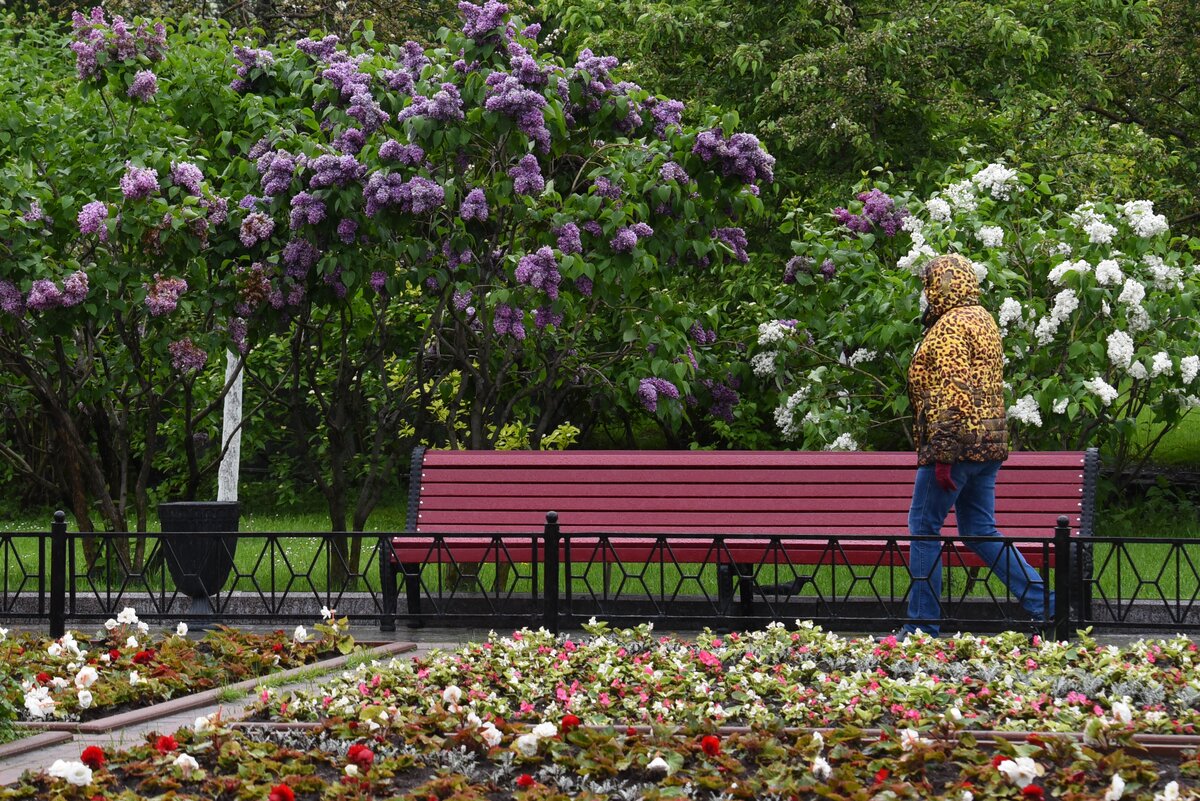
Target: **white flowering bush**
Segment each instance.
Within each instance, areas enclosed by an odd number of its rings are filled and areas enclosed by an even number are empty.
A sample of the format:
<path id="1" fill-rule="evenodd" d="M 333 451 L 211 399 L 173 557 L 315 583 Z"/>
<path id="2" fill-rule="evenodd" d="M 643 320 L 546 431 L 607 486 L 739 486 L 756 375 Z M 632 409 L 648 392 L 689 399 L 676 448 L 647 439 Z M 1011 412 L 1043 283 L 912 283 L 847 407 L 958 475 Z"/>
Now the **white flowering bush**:
<path id="1" fill-rule="evenodd" d="M 793 211 L 782 228 L 796 233 L 774 319 L 764 322 L 747 354 L 756 378 L 767 385 L 781 437 L 805 448 L 829 447 L 843 435 L 875 447 L 907 447 L 909 414 L 905 383 L 909 360 L 923 333 L 919 318 L 924 307 L 919 272 L 934 255 L 955 252 L 970 258 L 981 281 L 981 303 L 995 315 L 1004 338 L 1008 410 L 1014 447 L 1044 449 L 1102 446 L 1118 468 L 1147 458 L 1158 439 L 1135 436 L 1139 422 L 1155 424 L 1155 434 L 1167 431 L 1200 402 L 1200 339 L 1195 300 L 1200 277 L 1193 255 L 1199 243 L 1176 234 L 1148 200 L 1076 199 L 1056 192 L 1051 176 L 998 164 L 972 163 L 947 173 L 931 197 L 919 197 L 877 179 L 850 207 L 807 218 Z"/>

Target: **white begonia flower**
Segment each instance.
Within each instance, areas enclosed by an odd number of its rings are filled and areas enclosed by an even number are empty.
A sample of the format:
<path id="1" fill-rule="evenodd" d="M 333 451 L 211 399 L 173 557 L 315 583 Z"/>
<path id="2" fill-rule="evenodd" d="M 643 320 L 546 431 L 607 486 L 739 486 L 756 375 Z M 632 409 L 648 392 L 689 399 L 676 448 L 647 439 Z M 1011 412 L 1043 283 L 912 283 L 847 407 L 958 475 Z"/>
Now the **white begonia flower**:
<path id="1" fill-rule="evenodd" d="M 931 220 L 942 222 L 948 222 L 951 218 L 951 207 L 945 200 L 939 197 L 929 198 L 925 205 L 928 215 Z"/>
<path id="2" fill-rule="evenodd" d="M 327 606 L 323 606 L 321 610 L 321 615 L 324 620 L 329 620 L 333 618 L 336 612 L 336 609 L 331 609 Z"/>
<path id="3" fill-rule="evenodd" d="M 472 727 L 478 727 L 482 725 L 482 721 L 476 713 L 473 711 L 468 713 L 466 720 L 467 724 Z"/>
<path id="4" fill-rule="evenodd" d="M 1042 419 L 1038 402 L 1028 393 L 1007 410 L 1007 416 L 1018 420 L 1028 425 L 1042 427 Z"/>
<path id="5" fill-rule="evenodd" d="M 303 625 L 298 625 L 293 632 L 293 640 L 298 643 L 306 642 L 309 638 L 309 635 L 306 629 Z"/>
<path id="6" fill-rule="evenodd" d="M 48 776 L 65 780 L 69 784 L 76 786 L 85 787 L 91 784 L 93 776 L 91 768 L 79 761 L 66 761 L 59 759 L 54 762 L 47 771 Z"/>
<path id="7" fill-rule="evenodd" d="M 120 624 L 136 624 L 138 621 L 138 617 L 134 608 L 132 607 L 125 607 L 117 616 L 116 621 Z"/>
<path id="8" fill-rule="evenodd" d="M 1099 375 L 1094 378 L 1084 382 L 1084 388 L 1093 394 L 1099 397 L 1104 406 L 1108 406 L 1119 396 L 1119 392 L 1113 387 L 1103 380 Z"/>
<path id="9" fill-rule="evenodd" d="M 1116 701 L 1111 704 L 1111 709 L 1114 720 L 1122 724 L 1127 725 L 1132 722 L 1132 711 L 1128 703 L 1121 701 Z"/>
<path id="10" fill-rule="evenodd" d="M 1118 302 L 1129 305 L 1140 305 L 1145 296 L 1145 287 L 1135 279 L 1131 278 L 1127 278 L 1123 286 L 1122 291 L 1118 298 Z"/>
<path id="11" fill-rule="evenodd" d="M 917 745 L 927 742 L 920 734 L 917 730 L 910 728 L 900 731 L 900 745 L 902 750 L 907 751 L 911 751 Z"/>
<path id="12" fill-rule="evenodd" d="M 957 212 L 971 212 L 976 210 L 978 206 L 978 199 L 975 193 L 975 188 L 971 180 L 967 179 L 946 187 L 944 193 L 953 209 Z"/>
<path id="13" fill-rule="evenodd" d="M 1044 775 L 1046 769 L 1029 757 L 1018 757 L 1014 759 L 1006 759 L 999 764 L 997 769 L 1005 776 L 1010 783 L 1019 788 L 1024 788 L 1033 782 L 1035 778 Z"/>
<path id="14" fill-rule="evenodd" d="M 755 354 L 751 359 L 751 365 L 754 375 L 760 377 L 766 377 L 772 375 L 776 372 L 775 360 L 777 355 L 777 351 L 765 351 Z"/>
<path id="15" fill-rule="evenodd" d="M 532 733 L 539 738 L 549 738 L 554 737 L 558 734 L 558 730 L 555 724 L 549 721 L 540 723 L 532 729 Z"/>
<path id="16" fill-rule="evenodd" d="M 449 685 L 443 690 L 442 697 L 443 703 L 448 705 L 460 703 L 462 696 L 462 692 L 460 688 L 455 685 Z"/>
<path id="17" fill-rule="evenodd" d="M 832 768 L 828 761 L 821 756 L 817 756 L 812 762 L 811 771 L 814 777 L 821 781 L 827 781 L 832 775 Z"/>
<path id="18" fill-rule="evenodd" d="M 964 789 L 961 794 L 960 801 L 974 801 L 974 797 L 973 793 L 969 790 Z"/>
<path id="19" fill-rule="evenodd" d="M 514 742 L 515 747 L 523 756 L 530 757 L 537 755 L 539 738 L 531 732 L 518 736 Z"/>
<path id="20" fill-rule="evenodd" d="M 53 642 L 47 649 L 48 656 L 57 657 L 63 653 L 63 646 L 58 642 Z"/>
<path id="21" fill-rule="evenodd" d="M 129 673 L 129 682 L 131 686 L 135 686 L 140 683 L 143 683 L 144 681 L 140 676 L 137 670 L 131 670 Z"/>
<path id="22" fill-rule="evenodd" d="M 0 642 L 6 641 L 9 629 L 0 627 Z"/>
<path id="23" fill-rule="evenodd" d="M 491 722 L 487 722 L 480 730 L 480 736 L 489 747 L 495 747 L 499 745 L 502 739 L 502 734 Z"/>
<path id="24" fill-rule="evenodd" d="M 178 623 L 175 634 L 180 637 L 185 637 L 188 632 L 188 627 L 186 623 L 182 621 Z"/>
<path id="25" fill-rule="evenodd" d="M 1154 801 L 1179 801 L 1180 797 L 1179 787 L 1177 781 L 1171 781 L 1166 785 L 1161 793 L 1156 793 L 1154 797 Z"/>
<path id="26" fill-rule="evenodd" d="M 1134 353 L 1134 341 L 1125 331 L 1116 330 L 1107 337 L 1107 353 L 1110 363 L 1120 368 L 1127 369 L 1131 363 Z"/>
<path id="27" fill-rule="evenodd" d="M 180 768 L 184 778 L 188 778 L 193 771 L 199 769 L 199 765 L 196 759 L 189 754 L 185 753 L 180 753 L 173 762 L 173 766 Z"/>
<path id="28" fill-rule="evenodd" d="M 86 709 L 90 708 L 94 701 L 93 694 L 88 689 L 80 689 L 77 694 L 78 702 L 81 709 Z"/>
<path id="29" fill-rule="evenodd" d="M 1188 384 L 1192 383 L 1200 372 L 1200 356 L 1194 355 L 1190 355 L 1180 360 L 1180 374 L 1184 384 Z"/>
<path id="30" fill-rule="evenodd" d="M 1062 397 L 1055 401 L 1052 406 L 1052 411 L 1056 414 L 1062 414 L 1066 412 L 1069 404 L 1069 397 Z"/>
<path id="31" fill-rule="evenodd" d="M 56 701 L 50 696 L 48 687 L 40 686 L 32 688 L 25 693 L 24 700 L 24 705 L 30 716 L 36 718 L 42 718 L 51 714 L 56 707 Z"/>
<path id="32" fill-rule="evenodd" d="M 1106 259 L 1101 261 L 1096 265 L 1095 272 L 1097 283 L 1104 286 L 1115 285 L 1123 282 L 1125 277 L 1117 261 L 1112 259 Z"/>
<path id="33" fill-rule="evenodd" d="M 357 777 L 359 774 L 359 770 L 356 764 L 351 763 L 345 766 L 344 771 L 346 776 L 351 777 Z"/>
<path id="34" fill-rule="evenodd" d="M 136 627 L 140 633 L 144 634 L 148 633 L 149 629 L 149 624 L 142 621 L 136 622 Z"/>
<path id="35" fill-rule="evenodd" d="M 56 676 L 52 678 L 50 683 L 52 687 L 59 690 L 64 689 L 70 686 L 70 682 L 65 678 Z"/>
<path id="36" fill-rule="evenodd" d="M 1169 225 L 1164 215 L 1154 214 L 1153 209 L 1153 202 L 1148 200 L 1135 200 L 1123 204 L 1120 208 L 1123 217 L 1137 235 L 1142 238 L 1152 238 L 1168 231 Z"/>
<path id="37" fill-rule="evenodd" d="M 661 773 L 665 776 L 670 775 L 671 771 L 670 765 L 660 756 L 656 756 L 646 767 L 646 771 L 653 773 Z"/>
<path id="38" fill-rule="evenodd" d="M 825 744 L 823 736 L 819 730 L 813 733 L 811 742 L 818 752 L 822 751 Z"/>
<path id="39" fill-rule="evenodd" d="M 214 726 L 212 720 L 209 716 L 202 716 L 196 718 L 193 724 L 193 729 L 196 734 L 204 734 L 214 730 Z"/>
<path id="40" fill-rule="evenodd" d="M 125 647 L 130 648 L 138 648 L 139 644 L 137 638 L 131 635 L 127 639 L 125 643 Z"/>
<path id="41" fill-rule="evenodd" d="M 1122 798 L 1126 784 L 1123 778 L 1118 774 L 1113 774 L 1110 784 L 1103 797 L 1103 801 L 1118 801 Z"/>
<path id="42" fill-rule="evenodd" d="M 104 626 L 106 630 L 111 631 L 115 629 L 120 624 L 114 619 L 110 618 L 104 622 Z"/>
<path id="43" fill-rule="evenodd" d="M 109 653 L 105 652 L 105 653 L 101 654 L 99 658 L 104 664 L 108 664 L 112 661 Z"/>
<path id="44" fill-rule="evenodd" d="M 1173 369 L 1173 365 L 1170 357 L 1165 351 L 1161 351 L 1153 355 L 1150 371 L 1150 377 L 1153 378 L 1162 375 L 1169 375 Z"/>
<path id="45" fill-rule="evenodd" d="M 81 689 L 87 688 L 93 685 L 98 679 L 98 672 L 95 667 L 88 665 L 80 669 L 76 675 L 74 681 L 76 688 Z"/>
<path id="46" fill-rule="evenodd" d="M 840 435 L 831 443 L 826 444 L 822 449 L 826 451 L 854 451 L 858 450 L 858 446 L 853 436 L 849 433 L 844 433 Z"/>
<path id="47" fill-rule="evenodd" d="M 1002 246 L 1004 235 L 1003 229 L 998 226 L 982 226 L 977 233 L 978 238 L 985 248 L 998 248 Z"/>

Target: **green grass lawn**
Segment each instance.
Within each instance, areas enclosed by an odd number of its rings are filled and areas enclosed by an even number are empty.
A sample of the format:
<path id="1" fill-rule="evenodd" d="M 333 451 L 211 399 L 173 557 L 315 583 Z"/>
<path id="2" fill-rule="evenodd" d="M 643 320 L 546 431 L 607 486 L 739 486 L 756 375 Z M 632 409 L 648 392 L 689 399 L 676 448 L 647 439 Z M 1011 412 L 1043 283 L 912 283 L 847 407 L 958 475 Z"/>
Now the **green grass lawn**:
<path id="1" fill-rule="evenodd" d="M 1200 465 L 1200 413 L 1193 411 L 1184 417 L 1180 424 L 1166 435 L 1156 448 L 1153 455 L 1153 461 L 1158 464 L 1175 466 L 1182 465 Z M 1148 443 L 1162 429 L 1149 423 L 1139 422 L 1137 441 L 1141 443 Z"/>

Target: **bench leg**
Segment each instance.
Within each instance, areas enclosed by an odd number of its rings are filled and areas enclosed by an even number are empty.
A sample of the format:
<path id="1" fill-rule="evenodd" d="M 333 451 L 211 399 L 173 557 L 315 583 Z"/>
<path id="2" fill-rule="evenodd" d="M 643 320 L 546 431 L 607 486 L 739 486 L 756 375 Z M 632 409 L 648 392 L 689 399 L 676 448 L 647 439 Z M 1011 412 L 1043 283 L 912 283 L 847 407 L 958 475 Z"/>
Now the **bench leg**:
<path id="1" fill-rule="evenodd" d="M 422 563 L 403 563 L 402 567 L 405 583 L 408 614 L 414 616 L 420 614 L 421 602 L 421 577 Z M 408 624 L 410 628 L 421 628 L 424 622 L 412 616 Z"/>
<path id="2" fill-rule="evenodd" d="M 731 607 L 733 592 L 733 564 L 721 563 L 717 567 L 718 613 L 722 616 L 728 616 Z"/>
<path id="3" fill-rule="evenodd" d="M 386 632 L 393 632 L 396 628 L 396 617 L 398 601 L 398 588 L 392 551 L 386 542 L 381 540 L 379 556 L 382 600 L 382 613 L 380 619 L 380 630 Z"/>

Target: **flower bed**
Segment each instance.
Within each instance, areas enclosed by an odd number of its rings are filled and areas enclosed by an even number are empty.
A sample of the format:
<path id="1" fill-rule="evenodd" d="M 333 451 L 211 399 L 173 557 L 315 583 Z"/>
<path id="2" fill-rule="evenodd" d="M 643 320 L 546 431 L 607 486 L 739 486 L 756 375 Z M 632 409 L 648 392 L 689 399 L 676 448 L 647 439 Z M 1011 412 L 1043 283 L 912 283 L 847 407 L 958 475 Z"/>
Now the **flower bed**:
<path id="1" fill-rule="evenodd" d="M 370 722 L 381 713 L 409 709 L 434 715 L 452 703 L 483 717 L 538 721 L 572 712 L 588 724 L 767 725 L 822 727 L 928 726 L 947 718 L 976 730 L 1091 732 L 1114 725 L 1131 731 L 1194 734 L 1200 719 L 1200 653 L 1189 639 L 1145 640 L 1123 648 L 1101 645 L 1086 635 L 1061 644 L 1010 632 L 990 637 L 847 639 L 804 623 L 792 631 L 777 623 L 764 631 L 719 636 L 707 631 L 692 639 L 653 636 L 650 626 L 615 631 L 598 624 L 587 627 L 590 637 L 576 640 L 528 629 L 444 654 L 345 671 L 316 692 L 273 694 L 254 708 L 255 720 L 296 721 L 342 718 Z"/>
<path id="2" fill-rule="evenodd" d="M 88 638 L 70 631 L 58 641 L 27 633 L 4 637 L 0 644 L 0 657 L 12 677 L 19 678 L 6 689 L 6 701 L 18 708 L 21 719 L 28 721 L 84 721 L 308 664 L 334 655 L 347 653 L 355 646 L 345 619 L 337 620 L 330 611 L 325 622 L 313 626 L 318 636 L 314 638 L 300 625 L 290 635 L 282 631 L 256 635 L 220 625 L 197 640 L 188 638 L 186 624 L 180 623 L 176 630 L 151 636 L 148 625 L 138 619 L 135 610 L 127 608 L 115 619 L 108 620 L 103 630 Z"/>

